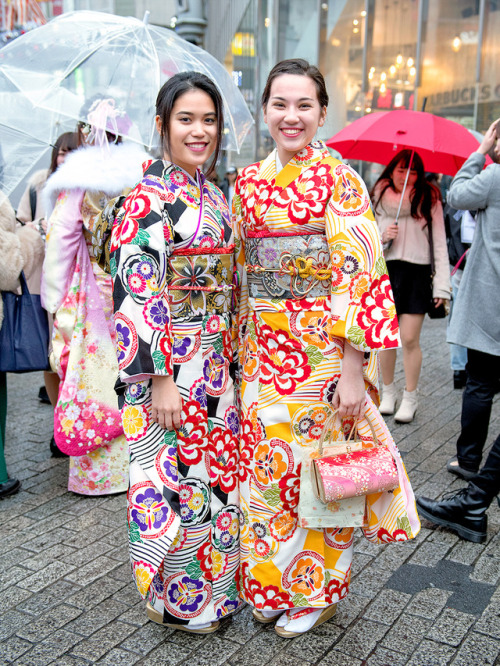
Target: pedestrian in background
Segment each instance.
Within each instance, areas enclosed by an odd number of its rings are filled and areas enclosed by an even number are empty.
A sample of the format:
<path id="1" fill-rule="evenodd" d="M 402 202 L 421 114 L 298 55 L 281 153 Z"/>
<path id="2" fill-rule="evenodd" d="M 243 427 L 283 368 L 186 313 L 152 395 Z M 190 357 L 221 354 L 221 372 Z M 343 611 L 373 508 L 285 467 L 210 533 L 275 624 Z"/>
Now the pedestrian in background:
<path id="1" fill-rule="evenodd" d="M 69 155 L 64 163 L 47 182 L 45 192 L 50 217 L 43 270 L 41 295 L 44 307 L 54 315 L 51 362 L 61 381 L 55 413 L 54 434 L 57 447 L 70 454 L 68 490 L 85 495 L 102 495 L 126 491 L 128 484 L 128 454 L 114 386 L 118 372 L 113 314 L 111 277 L 98 265 L 96 258 L 103 242 L 97 226 L 102 210 L 110 199 L 131 189 L 140 177 L 144 152 L 132 144 L 122 144 L 121 137 L 130 129 L 130 121 L 117 110 L 112 99 L 97 99 L 88 109 L 88 122 L 79 123 L 80 148 Z"/>
<path id="2" fill-rule="evenodd" d="M 20 222 L 34 226 L 38 231 L 44 241 L 47 233 L 47 222 L 43 196 L 43 190 L 47 180 L 63 163 L 67 155 L 78 147 L 78 136 L 76 132 L 67 132 L 60 135 L 56 141 L 52 150 L 49 168 L 37 171 L 30 180 L 20 200 L 16 215 Z M 50 371 L 44 371 L 44 385 L 40 388 L 39 397 L 42 402 L 49 402 L 54 408 L 58 398 L 59 379 L 57 373 Z M 43 260 L 43 256 L 41 260 L 28 281 L 28 287 L 31 294 L 40 294 Z M 65 456 L 57 447 L 53 435 L 50 442 L 50 449 L 53 457 Z M 51 319 L 49 315 L 49 323 Z"/>
<path id="3" fill-rule="evenodd" d="M 377 401 L 377 370 L 376 351 L 400 344 L 394 305 L 377 228 L 363 181 L 351 168 L 332 158 L 322 142 L 313 140 L 317 131 L 325 122 L 328 100 L 324 79 L 318 69 L 301 59 L 281 61 L 270 72 L 262 97 L 263 116 L 277 148 L 263 161 L 244 168 L 236 181 L 233 222 L 236 238 L 241 291 L 238 320 L 241 385 L 240 483 L 241 503 L 241 595 L 253 608 L 254 619 L 262 623 L 276 622 L 275 630 L 281 637 L 294 638 L 327 621 L 336 611 L 337 603 L 348 594 L 353 554 L 354 527 L 314 529 L 298 526 L 300 471 L 305 448 L 314 449 L 328 418 L 335 410 L 351 424 L 370 410 L 370 394 Z M 366 497 L 367 524 L 363 529 L 365 537 L 375 543 L 412 539 L 419 530 L 413 496 L 402 462 L 375 406 L 369 414 L 384 431 L 381 441 L 390 448 L 398 462 L 400 489 Z"/>
<path id="4" fill-rule="evenodd" d="M 221 184 L 220 183 L 220 188 L 224 195 L 228 204 L 229 210 L 232 210 L 232 202 L 234 194 L 234 188 L 238 172 L 236 166 L 229 166 L 226 171 L 225 176 Z"/>
<path id="5" fill-rule="evenodd" d="M 16 226 L 15 212 L 6 196 L 0 190 L 0 291 L 16 291 L 19 287 L 19 277 L 22 270 L 27 280 L 30 277 L 38 264 L 42 261 L 44 248 L 41 236 L 34 228 L 27 226 Z M 20 488 L 20 480 L 8 476 L 5 458 L 6 433 L 7 393 L 7 378 L 5 372 L 0 372 L 0 498 L 16 493 Z M 3 303 L 0 295 L 0 328 L 3 320 Z"/>
<path id="6" fill-rule="evenodd" d="M 130 451 L 130 486 L 128 496 L 129 544 L 134 577 L 142 598 L 147 599 L 147 617 L 160 624 L 192 633 L 205 634 L 218 630 L 219 619 L 230 614 L 240 605 L 236 581 L 239 563 L 238 456 L 238 415 L 235 403 L 232 364 L 232 294 L 234 245 L 228 208 L 221 191 L 203 175 L 199 167 L 214 155 L 207 170 L 210 174 L 220 155 L 223 125 L 223 103 L 216 84 L 205 75 L 195 72 L 184 72 L 171 77 L 157 94 L 156 125 L 162 141 L 163 159 L 146 163 L 143 179 L 126 200 L 113 228 L 111 265 L 114 277 L 115 322 L 119 345 L 120 387 L 123 425 Z"/>
<path id="7" fill-rule="evenodd" d="M 457 456 L 448 461 L 447 467 L 448 471 L 467 480 L 471 479 L 480 469 L 483 449 L 487 438 L 493 398 L 497 389 L 500 376 L 500 227 L 500 164 L 492 164 L 484 169 L 486 154 L 491 153 L 498 163 L 500 155 L 500 147 L 497 141 L 498 119 L 489 128 L 476 152 L 472 153 L 455 177 L 448 193 L 448 203 L 455 208 L 465 210 L 478 210 L 473 240 L 468 255 L 448 334 L 448 342 L 461 345 L 467 348 L 467 378 L 462 401 L 461 432 L 457 441 Z"/>
<path id="8" fill-rule="evenodd" d="M 424 318 L 433 299 L 436 308 L 450 298 L 449 266 L 442 206 L 438 189 L 426 180 L 423 163 L 418 153 L 408 150 L 402 150 L 394 157 L 381 174 L 371 193 L 375 215 L 385 249 L 385 257 L 394 297 L 402 341 L 405 387 L 402 400 L 395 414 L 397 397 L 394 382 L 394 376 L 397 353 L 396 348 L 381 352 L 380 361 L 383 384 L 380 410 L 382 414 L 393 415 L 396 422 L 407 423 L 413 421 L 418 405 L 417 390 L 422 362 L 420 336 Z M 431 279 L 431 259 L 429 237 L 429 226 L 432 230 L 435 265 L 435 277 Z M 405 190 L 404 183 L 409 167 L 410 171 Z M 399 220 L 395 222 L 401 201 Z"/>

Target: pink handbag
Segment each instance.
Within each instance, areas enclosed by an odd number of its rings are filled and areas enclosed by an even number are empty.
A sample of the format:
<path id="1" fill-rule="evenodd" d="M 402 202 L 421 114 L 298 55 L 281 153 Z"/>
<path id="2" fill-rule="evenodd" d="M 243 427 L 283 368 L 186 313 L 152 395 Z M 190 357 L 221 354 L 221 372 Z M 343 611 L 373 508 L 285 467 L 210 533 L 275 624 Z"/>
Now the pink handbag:
<path id="1" fill-rule="evenodd" d="M 330 448 L 329 453 L 324 454 L 324 442 L 330 433 L 327 420 L 319 444 L 319 457 L 313 460 L 311 466 L 311 476 L 313 491 L 318 499 L 325 503 L 396 489 L 399 485 L 398 474 L 396 464 L 390 450 L 384 445 L 379 443 L 371 424 L 369 423 L 373 437 L 373 441 L 351 441 L 351 437 L 356 429 L 356 423 L 352 428 L 347 441 Z"/>

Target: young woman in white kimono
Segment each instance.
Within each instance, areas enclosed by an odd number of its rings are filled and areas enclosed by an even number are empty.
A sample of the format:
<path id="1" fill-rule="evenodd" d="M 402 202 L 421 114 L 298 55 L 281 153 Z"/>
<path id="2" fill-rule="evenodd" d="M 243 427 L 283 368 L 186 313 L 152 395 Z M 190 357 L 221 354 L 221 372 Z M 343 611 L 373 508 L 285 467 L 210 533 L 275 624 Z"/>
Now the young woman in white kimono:
<path id="1" fill-rule="evenodd" d="M 238 450 L 238 421 L 231 368 L 232 352 L 232 291 L 234 246 L 228 207 L 219 189 L 206 179 L 198 167 L 214 153 L 212 167 L 219 156 L 223 124 L 221 95 L 214 83 L 203 74 L 188 72 L 173 76 L 158 93 L 156 124 L 162 140 L 164 159 L 146 163 L 143 179 L 126 200 L 112 230 L 111 269 L 114 280 L 115 322 L 118 340 L 123 424 L 130 451 L 130 483 L 128 502 L 130 552 L 135 580 L 141 596 L 147 600 L 148 617 L 159 624 L 196 633 L 208 633 L 217 630 L 220 618 L 234 611 L 240 604 L 235 583 L 239 565 Z"/>

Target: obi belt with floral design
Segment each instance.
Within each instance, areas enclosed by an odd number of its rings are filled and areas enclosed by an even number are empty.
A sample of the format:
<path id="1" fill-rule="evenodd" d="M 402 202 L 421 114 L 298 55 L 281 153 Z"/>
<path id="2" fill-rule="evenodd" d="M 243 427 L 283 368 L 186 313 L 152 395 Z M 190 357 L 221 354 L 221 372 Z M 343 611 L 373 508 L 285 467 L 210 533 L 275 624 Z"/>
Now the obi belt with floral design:
<path id="1" fill-rule="evenodd" d="M 234 245 L 226 247 L 206 249 L 202 248 L 184 249 L 176 249 L 169 259 L 168 294 L 172 315 L 178 319 L 189 318 L 211 314 L 223 315 L 231 312 L 231 306 L 233 286 L 234 258 Z"/>
<path id="2" fill-rule="evenodd" d="M 266 298 L 300 299 L 308 297 L 322 297 L 330 295 L 331 283 L 330 253 L 326 236 L 322 234 L 308 234 L 304 235 L 285 235 L 266 237 L 250 237 L 246 239 L 245 254 L 249 296 L 256 298 Z"/>

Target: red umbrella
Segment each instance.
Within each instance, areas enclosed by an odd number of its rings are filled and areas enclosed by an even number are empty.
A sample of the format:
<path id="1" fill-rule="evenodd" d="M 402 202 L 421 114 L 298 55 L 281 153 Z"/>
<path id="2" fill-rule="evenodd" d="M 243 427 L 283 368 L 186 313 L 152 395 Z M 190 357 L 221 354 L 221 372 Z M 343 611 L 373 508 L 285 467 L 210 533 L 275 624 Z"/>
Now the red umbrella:
<path id="1" fill-rule="evenodd" d="M 478 148 L 479 142 L 465 127 L 453 121 L 426 112 L 406 110 L 393 111 L 372 113 L 358 119 L 329 139 L 325 144 L 338 151 L 344 159 L 356 159 L 370 161 L 386 165 L 402 149 L 414 150 L 420 155 L 427 171 L 454 176 L 470 154 Z M 491 159 L 487 156 L 487 163 L 491 163 Z"/>

